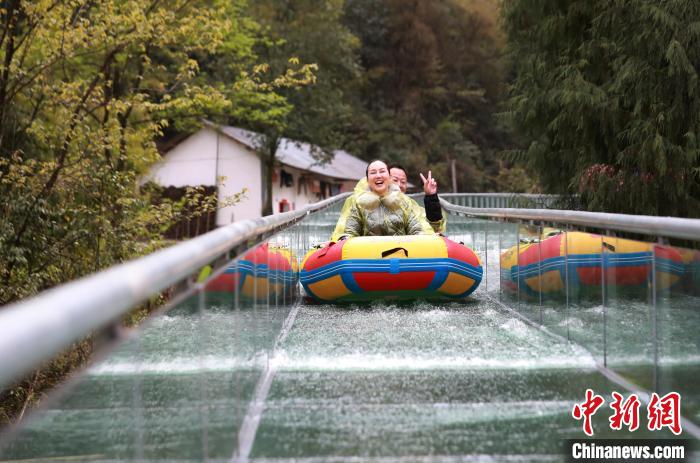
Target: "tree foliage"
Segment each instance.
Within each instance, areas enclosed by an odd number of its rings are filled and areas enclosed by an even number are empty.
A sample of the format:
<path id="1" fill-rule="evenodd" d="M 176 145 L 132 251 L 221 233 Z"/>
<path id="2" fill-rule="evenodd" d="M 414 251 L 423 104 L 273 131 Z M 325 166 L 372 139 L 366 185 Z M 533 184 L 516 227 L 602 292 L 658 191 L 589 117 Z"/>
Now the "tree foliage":
<path id="1" fill-rule="evenodd" d="M 449 160 L 458 161 L 460 191 L 491 189 L 499 183 L 494 152 L 504 143 L 505 133 L 492 117 L 502 93 L 504 71 L 499 59 L 503 42 L 497 27 L 495 0 L 208 0 L 8 0 L 0 2 L 0 263 L 0 305 L 163 246 L 163 233 L 174 223 L 220 207 L 201 190 L 192 189 L 179 201 L 165 201 L 159 191 L 138 181 L 159 155 L 156 144 L 198 129 L 202 116 L 261 132 L 259 151 L 268 172 L 266 212 L 271 212 L 271 175 L 279 142 L 283 136 L 320 146 L 316 155 L 321 162 L 341 146 L 368 158 L 379 156 L 404 163 L 413 172 L 431 167 L 447 185 Z M 44 389 L 89 355 L 89 345 L 70 351 L 56 366 L 35 375 L 11 391 L 14 413 L 21 413 Z"/>
<path id="2" fill-rule="evenodd" d="M 539 175 L 545 188 L 555 193 L 579 193 L 585 205 L 592 210 L 629 213 L 698 216 L 700 209 L 698 204 L 700 164 L 698 140 L 700 111 L 698 85 L 700 65 L 700 3 L 681 0 L 641 0 L 547 1 L 505 0 L 504 17 L 516 77 L 512 87 L 509 116 L 525 146 L 520 154 Z"/>
<path id="3" fill-rule="evenodd" d="M 438 2 L 418 0 L 347 0 L 345 21 L 362 42 L 361 63 L 365 69 L 361 98 L 364 111 L 356 117 L 353 132 L 355 150 L 365 155 L 367 159 L 380 157 L 402 162 L 413 174 L 411 180 L 416 184 L 419 170 L 432 169 L 443 186 L 448 186 L 450 160 L 455 159 L 458 165 L 458 187 L 460 191 L 481 191 L 497 188 L 498 162 L 494 153 L 508 143 L 507 134 L 493 116 L 503 95 L 505 72 L 500 59 L 503 42 L 497 23 L 498 12 L 496 2 L 484 0 L 447 0 Z"/>
<path id="4" fill-rule="evenodd" d="M 230 115 L 228 122 L 248 128 L 258 133 L 257 148 L 265 167 L 266 190 L 262 211 L 264 215 L 272 214 L 272 174 L 276 161 L 275 155 L 283 137 L 309 143 L 316 149 L 311 153 L 321 162 L 329 161 L 334 151 L 343 145 L 349 121 L 352 117 L 352 87 L 359 74 L 355 53 L 358 41 L 341 22 L 343 0 L 291 0 L 283 3 L 273 0 L 259 0 L 250 4 L 249 13 L 260 25 L 264 39 L 258 41 L 254 49 L 259 59 L 266 64 L 263 76 L 286 75 L 290 77 L 286 85 L 271 85 L 263 107 L 256 107 L 245 102 L 240 107 L 242 111 Z M 263 117 L 251 117 L 252 113 Z"/>
<path id="5" fill-rule="evenodd" d="M 0 203 L 0 305 L 34 294 L 54 285 L 164 246 L 163 233 L 174 223 L 215 207 L 211 199 L 195 188 L 178 201 L 157 200 L 158 191 L 139 188 L 139 178 L 158 156 L 156 141 L 167 131 L 191 130 L 202 116 L 232 112 L 232 94 L 246 94 L 249 100 L 266 98 L 252 74 L 241 74 L 256 62 L 253 46 L 258 39 L 256 23 L 242 14 L 246 6 L 245 0 L 150 0 L 145 2 L 129 0 L 7 0 L 0 4 Z M 20 418 L 44 393 L 91 354 L 90 339 L 86 339 L 0 396 L 0 424 Z M 241 199 L 238 195 L 216 206 Z M 158 306 L 154 301 L 140 308 Z"/>
<path id="6" fill-rule="evenodd" d="M 209 112 L 222 113 L 232 105 L 226 95 L 227 84 L 204 79 L 200 73 L 201 58 L 226 54 L 244 62 L 253 57 L 251 24 L 237 19 L 235 11 L 243 6 L 241 2 L 199 0 L 191 1 L 70 0 L 10 0 L 0 5 L 0 195 L 3 199 L 0 228 L 0 304 L 33 294 L 39 290 L 117 262 L 150 249 L 159 232 L 163 212 L 150 204 L 147 196 L 137 192 L 138 177 L 158 156 L 154 141 L 169 124 L 183 126 Z"/>

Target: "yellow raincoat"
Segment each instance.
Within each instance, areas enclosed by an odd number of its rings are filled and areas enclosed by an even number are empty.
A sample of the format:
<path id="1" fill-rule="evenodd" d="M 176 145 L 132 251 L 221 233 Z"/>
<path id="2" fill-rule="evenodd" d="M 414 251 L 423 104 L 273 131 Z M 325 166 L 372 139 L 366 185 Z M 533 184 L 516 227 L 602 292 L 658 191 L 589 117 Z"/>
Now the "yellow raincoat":
<path id="1" fill-rule="evenodd" d="M 391 185 L 391 191 L 382 197 L 369 190 L 366 177 L 358 182 L 353 193 L 345 202 L 331 240 L 336 241 L 344 236 L 367 236 L 432 234 L 433 230 L 430 223 L 425 219 L 425 214 L 414 200 L 401 193 L 395 185 Z"/>

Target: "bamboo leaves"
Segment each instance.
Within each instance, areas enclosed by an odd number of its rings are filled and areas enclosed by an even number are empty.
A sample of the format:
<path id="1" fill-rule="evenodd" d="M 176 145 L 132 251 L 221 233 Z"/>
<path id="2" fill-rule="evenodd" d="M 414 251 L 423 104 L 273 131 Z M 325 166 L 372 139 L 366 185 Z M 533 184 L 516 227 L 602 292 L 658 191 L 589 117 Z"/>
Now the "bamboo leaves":
<path id="1" fill-rule="evenodd" d="M 516 75 L 510 98 L 511 121 L 523 138 L 529 140 L 528 161 L 540 174 L 544 185 L 549 191 L 579 193 L 589 209 L 616 212 L 697 216 L 700 212 L 697 176 L 690 174 L 698 168 L 697 149 L 692 142 L 700 129 L 700 100 L 698 96 L 698 71 L 700 67 L 700 50 L 697 46 L 697 24 L 700 17 L 700 6 L 696 2 L 636 0 L 632 2 L 610 1 L 567 2 L 505 1 L 504 14 Z"/>

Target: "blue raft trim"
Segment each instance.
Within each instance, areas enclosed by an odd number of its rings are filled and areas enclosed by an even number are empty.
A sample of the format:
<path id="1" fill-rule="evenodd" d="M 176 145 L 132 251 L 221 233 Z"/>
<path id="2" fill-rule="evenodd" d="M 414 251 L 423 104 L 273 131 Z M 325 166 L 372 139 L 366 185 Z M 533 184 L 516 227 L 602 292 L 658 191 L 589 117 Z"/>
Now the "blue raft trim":
<path id="1" fill-rule="evenodd" d="M 349 259 L 335 262 L 310 271 L 302 270 L 300 276 L 302 283 L 313 283 L 341 273 L 350 272 L 360 272 L 392 273 L 398 266 L 398 273 L 428 271 L 436 271 L 453 272 L 463 275 L 480 282 L 483 274 L 482 266 L 475 267 L 459 260 L 448 258 L 431 258 L 429 259 L 391 259 L 384 261 L 380 261 L 373 259 Z M 398 261 L 392 264 L 391 260 Z"/>
<path id="2" fill-rule="evenodd" d="M 353 274 L 357 272 L 388 273 L 392 274 L 431 271 L 435 271 L 435 276 L 429 285 L 422 291 L 436 291 L 445 281 L 450 272 L 465 276 L 475 281 L 474 285 L 465 292 L 457 296 L 440 295 L 441 297 L 462 298 L 472 293 L 479 285 L 483 276 L 483 270 L 481 266 L 475 267 L 460 260 L 448 258 L 411 259 L 406 258 L 381 260 L 371 259 L 348 259 L 339 261 L 308 271 L 302 269 L 300 273 L 300 280 L 306 292 L 318 300 L 322 300 L 313 294 L 308 285 L 334 276 L 339 275 L 346 286 L 353 294 L 360 294 L 364 292 L 356 282 Z"/>
<path id="3" fill-rule="evenodd" d="M 564 256 L 557 256 L 534 263 L 526 265 L 521 267 L 517 265 L 513 266 L 510 271 L 511 277 L 514 281 L 520 278 L 529 278 L 538 276 L 540 272 L 544 273 L 550 271 L 563 270 L 567 264 L 567 258 Z M 611 254 L 604 254 L 605 257 L 604 268 L 619 267 L 637 267 L 651 265 L 653 256 L 651 252 L 641 252 L 639 253 Z M 592 268 L 601 266 L 601 254 L 577 254 L 579 255 L 568 255 L 568 266 L 570 269 L 581 268 Z M 655 258 L 656 270 L 663 271 L 678 276 L 683 275 L 684 271 L 683 265 L 664 258 Z"/>
<path id="4" fill-rule="evenodd" d="M 501 276 L 513 282 L 517 282 L 523 291 L 532 295 L 538 294 L 528 287 L 525 280 L 535 277 L 550 271 L 558 271 L 563 282 L 565 278 L 567 264 L 569 269 L 569 280 L 575 280 L 579 279 L 575 269 L 580 268 L 593 268 L 600 267 L 603 262 L 600 252 L 596 254 L 573 254 L 566 256 L 557 256 L 523 266 L 514 265 L 510 270 L 501 270 Z M 653 252 L 639 252 L 635 253 L 604 253 L 604 268 L 625 267 L 637 267 L 650 266 L 654 258 L 656 270 L 660 272 L 665 272 L 680 277 L 686 272 L 682 263 L 678 263 L 666 258 L 654 257 Z M 571 283 L 578 283 L 577 281 Z"/>
<path id="5" fill-rule="evenodd" d="M 297 277 L 292 270 L 270 269 L 268 264 L 255 264 L 249 261 L 242 260 L 235 265 L 227 267 L 223 274 L 234 274 L 239 273 L 244 277 L 240 280 L 244 280 L 248 276 L 267 279 L 274 283 L 278 283 L 291 284 L 295 283 Z"/>

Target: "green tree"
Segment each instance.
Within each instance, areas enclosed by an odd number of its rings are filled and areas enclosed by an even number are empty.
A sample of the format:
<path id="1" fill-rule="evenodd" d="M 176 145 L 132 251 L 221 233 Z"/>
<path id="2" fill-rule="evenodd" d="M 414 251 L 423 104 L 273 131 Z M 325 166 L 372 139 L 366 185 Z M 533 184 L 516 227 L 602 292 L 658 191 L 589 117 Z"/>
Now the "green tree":
<path id="1" fill-rule="evenodd" d="M 437 173 L 442 186 L 450 185 L 449 163 L 454 159 L 459 165 L 457 182 L 460 191 L 482 191 L 494 188 L 498 164 L 493 153 L 507 145 L 508 135 L 493 117 L 504 91 L 504 69 L 500 58 L 504 41 L 497 25 L 497 2 L 485 0 L 449 0 L 438 2 L 418 0 L 348 0 L 345 11 L 345 21 L 362 42 L 361 63 L 366 69 L 363 82 L 362 97 L 365 112 L 355 125 L 357 151 L 369 158 L 379 157 L 402 162 L 415 176 L 414 183 L 418 182 L 417 170 L 430 168 Z"/>
<path id="2" fill-rule="evenodd" d="M 230 122 L 249 128 L 261 134 L 258 144 L 258 150 L 266 167 L 266 192 L 262 215 L 272 214 L 272 172 L 276 162 L 275 155 L 282 137 L 309 143 L 318 148 L 313 154 L 322 162 L 329 160 L 335 150 L 346 144 L 346 135 L 353 116 L 356 91 L 356 81 L 360 73 L 356 52 L 359 42 L 341 22 L 343 0 L 291 0 L 283 3 L 273 0 L 259 0 L 250 4 L 250 14 L 261 26 L 266 39 L 259 41 L 255 49 L 259 59 L 270 66 L 266 70 L 271 76 L 284 75 L 291 77 L 285 84 L 273 86 L 263 102 L 257 99 L 248 105 L 241 105 L 241 112 L 232 116 Z M 290 64 L 289 57 L 295 58 Z"/>
<path id="3" fill-rule="evenodd" d="M 160 195 L 150 187 L 140 189 L 138 179 L 158 156 L 155 142 L 167 130 L 188 130 L 204 116 L 232 112 L 231 96 L 238 93 L 262 100 L 266 95 L 250 75 L 240 74 L 254 64 L 253 44 L 258 40 L 256 23 L 242 14 L 246 7 L 245 0 L 146 0 L 9 0 L 0 2 L 0 212 L 0 305 L 7 303 L 164 245 L 163 234 L 173 223 L 211 210 L 216 205 L 199 189 L 190 190 L 181 201 L 150 201 Z M 87 338 L 11 389 L 0 393 L 0 425 L 21 418 L 28 407 L 39 401 L 43 390 L 56 384 L 91 355 L 91 341 Z M 140 313 L 158 305 L 158 299 L 141 306 Z M 217 68 L 218 75 L 201 71 Z"/>
<path id="4" fill-rule="evenodd" d="M 148 197 L 137 193 L 137 179 L 158 156 L 154 140 L 169 123 L 180 124 L 209 112 L 220 113 L 231 107 L 221 85 L 201 80 L 198 57 L 230 52 L 234 42 L 240 56 L 252 56 L 252 40 L 234 40 L 251 34 L 232 12 L 244 5 L 240 2 L 200 0 L 192 1 L 74 0 L 63 2 L 44 0 L 11 0 L 0 4 L 0 187 L 1 204 L 0 243 L 0 303 L 9 302 L 148 250 L 148 241 L 157 237 L 162 227 L 159 211 L 149 206 Z"/>
<path id="5" fill-rule="evenodd" d="M 553 193 L 580 193 L 584 205 L 591 210 L 658 215 L 699 216 L 699 175 L 698 138 L 700 111 L 698 85 L 698 69 L 700 65 L 700 6 L 697 2 L 637 0 L 633 2 L 600 0 L 563 2 L 554 1 L 505 0 L 504 17 L 515 74 L 510 101 L 509 116 L 525 147 L 518 153 L 539 175 L 546 190 Z"/>

